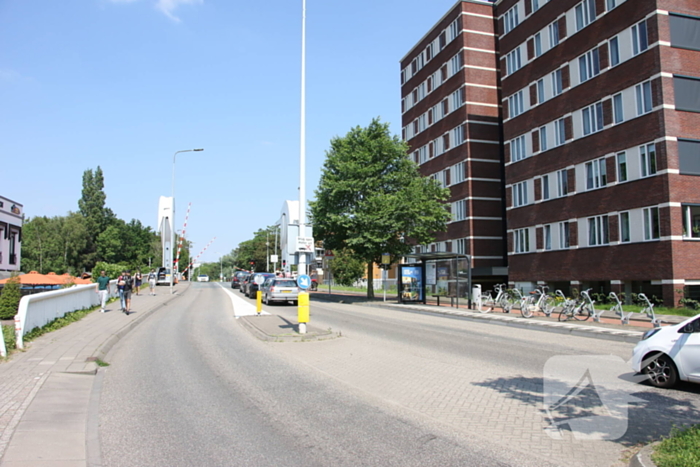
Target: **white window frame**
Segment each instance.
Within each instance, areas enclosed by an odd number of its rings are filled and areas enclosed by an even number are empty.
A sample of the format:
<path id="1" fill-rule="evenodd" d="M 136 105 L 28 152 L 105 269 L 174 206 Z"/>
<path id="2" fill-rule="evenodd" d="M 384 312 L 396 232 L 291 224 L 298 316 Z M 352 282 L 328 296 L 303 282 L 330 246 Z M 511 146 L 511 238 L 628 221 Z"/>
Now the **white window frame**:
<path id="1" fill-rule="evenodd" d="M 558 171 L 557 172 L 557 193 L 558 197 L 562 197 L 567 196 L 569 192 L 568 181 L 568 169 L 563 169 Z"/>
<path id="2" fill-rule="evenodd" d="M 563 93 L 563 81 L 562 68 L 556 70 L 551 73 L 552 81 L 552 92 L 553 96 L 557 96 Z"/>
<path id="3" fill-rule="evenodd" d="M 619 40 L 617 35 L 609 40 L 609 57 L 610 67 L 617 66 L 620 62 L 620 55 Z"/>
<path id="4" fill-rule="evenodd" d="M 556 147 L 566 144 L 566 127 L 564 118 L 560 118 L 554 122 L 555 134 L 555 147 Z"/>
<path id="5" fill-rule="evenodd" d="M 609 244 L 609 219 L 607 215 L 595 216 L 587 219 L 588 235 L 588 246 L 601 246 Z"/>
<path id="6" fill-rule="evenodd" d="M 627 152 L 623 151 L 616 154 L 617 179 L 617 182 L 620 183 L 625 182 L 629 180 L 628 165 L 626 158 L 626 153 Z"/>
<path id="7" fill-rule="evenodd" d="M 579 75 L 580 83 L 585 82 L 600 74 L 600 57 L 598 47 L 587 52 L 579 57 Z"/>
<path id="8" fill-rule="evenodd" d="M 570 249 L 570 225 L 568 221 L 564 221 L 559 223 L 559 249 Z"/>
<path id="9" fill-rule="evenodd" d="M 508 33 L 512 30 L 519 25 L 518 8 L 517 4 L 505 13 L 503 17 L 504 31 L 504 35 Z"/>
<path id="10" fill-rule="evenodd" d="M 521 135 L 515 138 L 510 142 L 511 154 L 511 161 L 516 162 L 524 159 L 528 157 L 526 147 L 525 135 Z"/>
<path id="11" fill-rule="evenodd" d="M 552 248 L 552 237 L 551 226 L 549 223 L 548 225 L 544 225 L 543 230 L 543 242 L 544 250 L 548 251 L 553 249 Z"/>
<path id="12" fill-rule="evenodd" d="M 584 136 L 586 136 L 603 130 L 603 112 L 602 103 L 598 102 L 586 108 L 582 109 L 582 131 Z"/>
<path id="13" fill-rule="evenodd" d="M 601 158 L 596 160 L 585 163 L 586 189 L 588 190 L 592 190 L 604 187 L 607 185 L 607 175 L 606 158 Z"/>
<path id="14" fill-rule="evenodd" d="M 660 226 L 659 207 L 651 207 L 642 209 L 643 217 L 643 223 L 644 241 L 651 241 L 660 239 Z"/>
<path id="15" fill-rule="evenodd" d="M 530 251 L 529 232 L 528 227 L 523 229 L 518 229 L 514 231 L 514 253 L 526 253 Z"/>
<path id="16" fill-rule="evenodd" d="M 577 32 L 581 30 L 596 20 L 595 0 L 584 0 L 574 7 L 575 13 L 576 30 Z"/>
<path id="17" fill-rule="evenodd" d="M 510 75 L 514 73 L 519 70 L 522 66 L 522 62 L 521 58 L 520 47 L 519 46 L 506 55 L 506 76 Z"/>
<path id="18" fill-rule="evenodd" d="M 644 178 L 656 175 L 657 169 L 656 147 L 655 143 L 650 143 L 640 146 L 639 145 L 640 163 L 640 174 L 641 178 Z"/>
<path id="19" fill-rule="evenodd" d="M 631 30 L 632 38 L 632 47 L 633 57 L 645 51 L 649 48 L 648 34 L 648 30 L 646 20 L 642 20 L 642 21 L 632 26 Z"/>
<path id="20" fill-rule="evenodd" d="M 550 49 L 558 45 L 559 43 L 559 26 L 558 21 L 554 21 L 553 23 L 549 24 L 548 29 L 550 45 Z"/>
<path id="21" fill-rule="evenodd" d="M 550 194 L 549 181 L 549 175 L 543 175 L 541 179 L 542 191 L 542 199 L 545 200 L 549 200 L 551 196 Z"/>
<path id="22" fill-rule="evenodd" d="M 523 90 L 521 90 L 510 96 L 509 95 L 508 102 L 509 118 L 513 118 L 516 117 L 524 112 L 524 107 Z"/>
<path id="23" fill-rule="evenodd" d="M 540 153 L 541 152 L 545 151 L 548 149 L 547 138 L 547 128 L 548 127 L 544 126 L 539 128 Z"/>
<path id="24" fill-rule="evenodd" d="M 452 166 L 452 173 L 451 175 L 452 185 L 464 182 L 466 180 L 465 171 L 465 162 L 461 162 Z"/>
<path id="25" fill-rule="evenodd" d="M 630 217 L 629 211 L 619 212 L 619 238 L 621 243 L 627 243 L 631 242 Z"/>
<path id="26" fill-rule="evenodd" d="M 545 100 L 545 87 L 544 78 L 540 78 L 536 83 L 536 87 L 537 101 L 538 104 L 542 104 Z"/>
<path id="27" fill-rule="evenodd" d="M 535 58 L 537 58 L 541 56 L 543 52 L 542 49 L 542 45 L 541 32 L 539 32 L 535 34 L 534 39 L 534 50 Z"/>
<path id="28" fill-rule="evenodd" d="M 616 94 L 612 96 L 613 118 L 613 123 L 618 124 L 624 122 L 624 109 L 623 96 L 621 92 Z"/>
<path id="29" fill-rule="evenodd" d="M 528 204 L 528 180 L 521 182 L 517 183 L 512 186 L 513 200 L 513 207 L 519 207 L 524 206 Z"/>
<path id="30" fill-rule="evenodd" d="M 466 200 L 460 200 L 452 203 L 452 221 L 455 222 L 466 220 Z"/>
<path id="31" fill-rule="evenodd" d="M 650 80 L 639 84 L 635 86 L 636 99 L 637 111 L 637 116 L 640 116 L 649 113 L 653 110 L 653 102 L 651 84 Z"/>

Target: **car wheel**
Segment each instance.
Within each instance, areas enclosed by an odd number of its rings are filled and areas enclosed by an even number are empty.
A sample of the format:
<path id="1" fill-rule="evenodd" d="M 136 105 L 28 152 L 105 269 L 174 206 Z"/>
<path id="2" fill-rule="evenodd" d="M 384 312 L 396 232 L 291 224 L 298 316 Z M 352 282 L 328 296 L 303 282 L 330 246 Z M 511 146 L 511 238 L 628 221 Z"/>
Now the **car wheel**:
<path id="1" fill-rule="evenodd" d="M 670 388 L 674 386 L 678 379 L 678 373 L 675 365 L 671 358 L 664 354 L 658 354 L 649 358 L 651 359 L 643 369 L 643 373 L 647 376 L 649 381 L 653 386 L 661 388 Z"/>

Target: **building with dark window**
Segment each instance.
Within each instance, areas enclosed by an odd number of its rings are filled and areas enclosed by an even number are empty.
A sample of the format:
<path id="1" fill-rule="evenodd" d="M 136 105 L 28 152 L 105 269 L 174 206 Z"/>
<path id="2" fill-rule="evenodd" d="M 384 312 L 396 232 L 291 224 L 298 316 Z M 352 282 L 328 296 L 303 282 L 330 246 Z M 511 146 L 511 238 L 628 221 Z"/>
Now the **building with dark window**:
<path id="1" fill-rule="evenodd" d="M 439 233 L 435 244 L 416 246 L 416 253 L 448 252 L 472 255 L 473 274 L 483 281 L 505 279 L 506 273 L 503 174 L 501 128 L 499 112 L 498 67 L 493 3 L 484 1 L 460 1 L 401 59 L 402 136 L 409 143 L 411 154 L 423 174 L 436 180 L 451 191 L 450 208 L 452 218 L 446 233 Z"/>
<path id="2" fill-rule="evenodd" d="M 436 249 L 469 238 L 466 248 L 479 261 L 496 261 L 498 247 L 506 249 L 509 282 L 526 290 L 544 284 L 570 292 L 572 288 L 645 294 L 662 298 L 666 306 L 676 306 L 685 293 L 696 298 L 700 291 L 700 43 L 700 2 L 688 0 L 499 0 L 493 3 L 460 0 L 401 62 L 403 133 L 425 175 L 434 177 L 452 189 L 453 222 Z M 505 225 L 504 243 L 479 219 L 496 217 L 499 189 L 504 189 Z M 453 167 L 463 162 L 469 167 L 465 189 L 454 186 Z M 451 138 L 461 119 L 467 129 L 481 130 L 479 137 L 467 131 L 458 149 Z M 465 89 L 463 107 L 455 114 L 449 98 L 456 89 Z M 486 63 L 486 44 L 493 44 L 498 71 Z M 447 78 L 435 89 L 435 73 L 445 65 Z M 488 35 L 487 16 L 494 15 L 496 41 Z M 501 188 L 481 181 L 499 179 L 499 169 L 505 170 Z M 450 76 L 452 60 L 460 60 L 461 74 Z M 504 163 L 498 168 L 481 160 L 497 161 L 502 150 Z M 427 49 L 437 40 L 439 54 Z M 440 109 L 434 110 L 443 98 L 449 102 Z M 497 107 L 491 107 L 494 96 L 498 97 Z M 468 199 L 464 209 L 457 203 Z M 459 48 L 461 58 L 453 59 Z M 502 123 L 502 139 L 497 134 Z M 483 141 L 499 141 L 499 146 Z"/>
<path id="3" fill-rule="evenodd" d="M 11 273 L 20 270 L 21 246 L 23 218 L 23 206 L 20 204 L 6 198 L 0 196 L 0 279 L 9 277 Z"/>
<path id="4" fill-rule="evenodd" d="M 582 1 L 504 0 L 495 3 L 499 35 L 506 184 L 507 238 L 510 282 L 525 288 L 545 283 L 554 288 L 592 288 L 596 292 L 641 292 L 663 298 L 665 305 L 677 305 L 686 286 L 700 286 L 700 153 L 700 3 L 686 0 L 586 0 Z"/>

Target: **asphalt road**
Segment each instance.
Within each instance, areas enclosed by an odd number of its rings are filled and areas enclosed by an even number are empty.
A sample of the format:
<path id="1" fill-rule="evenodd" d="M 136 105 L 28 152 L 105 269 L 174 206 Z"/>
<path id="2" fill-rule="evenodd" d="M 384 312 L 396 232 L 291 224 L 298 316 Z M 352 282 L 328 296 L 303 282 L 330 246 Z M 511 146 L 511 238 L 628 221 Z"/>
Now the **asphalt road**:
<path id="1" fill-rule="evenodd" d="M 552 416 L 541 409 L 547 388 L 542 375 L 549 368 L 560 372 L 595 355 L 613 356 L 615 374 L 622 377 L 633 345 L 496 326 L 437 316 L 350 305 L 312 303 L 312 325 L 342 333 L 342 337 L 331 341 L 286 344 L 264 343 L 251 337 L 234 319 L 230 298 L 214 283 L 195 283 L 187 294 L 151 316 L 118 344 L 110 355 L 100 402 L 100 439 L 104 466 L 359 465 L 386 466 L 621 465 L 625 450 L 649 438 L 668 433 L 672 424 L 700 418 L 700 397 L 695 386 L 682 386 L 679 390 L 660 391 L 635 383 L 629 391 L 636 398 L 627 414 L 614 420 L 627 422 L 623 433 L 615 439 L 583 440 L 564 429 L 559 440 L 548 431 Z M 553 418 L 565 422 L 585 410 L 601 421 L 601 405 L 584 391 L 566 413 L 561 408 Z M 620 424 L 594 425 L 598 438 L 612 438 Z M 294 320 L 295 307 L 273 306 L 266 310 Z"/>

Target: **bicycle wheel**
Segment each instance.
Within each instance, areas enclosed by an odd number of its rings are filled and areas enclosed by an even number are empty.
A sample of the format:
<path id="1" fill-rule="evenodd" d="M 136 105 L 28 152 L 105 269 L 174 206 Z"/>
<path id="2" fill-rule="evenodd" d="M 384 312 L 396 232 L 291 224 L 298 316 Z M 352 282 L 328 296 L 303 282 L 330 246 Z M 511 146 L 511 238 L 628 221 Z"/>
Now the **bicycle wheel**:
<path id="1" fill-rule="evenodd" d="M 589 307 L 588 306 L 584 306 L 574 311 L 574 318 L 579 321 L 585 321 L 589 319 L 591 315 L 591 312 Z"/>
<path id="2" fill-rule="evenodd" d="M 563 322 L 567 321 L 569 318 L 569 309 L 568 311 L 567 307 L 563 307 L 561 311 L 559 312 L 558 321 Z"/>
<path id="3" fill-rule="evenodd" d="M 543 301 L 541 305 L 541 311 L 549 318 L 554 310 L 556 304 L 554 299 L 548 296 Z"/>
<path id="4" fill-rule="evenodd" d="M 499 302 L 498 306 L 501 308 L 503 313 L 510 313 L 511 310 L 513 306 L 513 304 L 507 295 L 504 295 Z"/>
<path id="5" fill-rule="evenodd" d="M 533 311 L 534 305 L 530 304 L 531 303 L 527 303 L 522 306 L 520 311 L 521 311 L 522 316 L 526 318 L 530 318 L 534 315 Z"/>
<path id="6" fill-rule="evenodd" d="M 477 304 L 477 310 L 482 313 L 486 313 L 490 311 L 493 307 L 493 300 L 490 296 L 486 295 L 482 295 L 480 300 Z"/>

